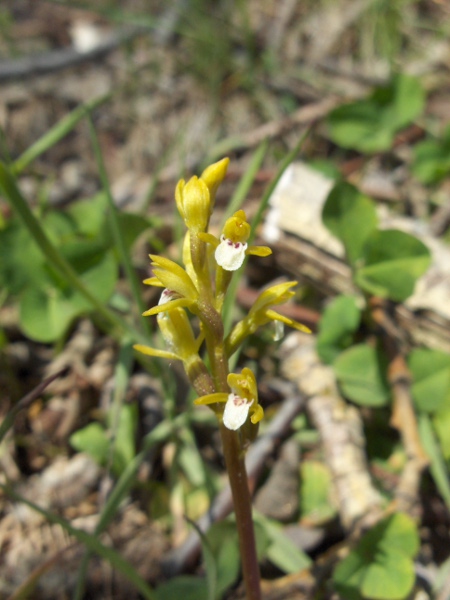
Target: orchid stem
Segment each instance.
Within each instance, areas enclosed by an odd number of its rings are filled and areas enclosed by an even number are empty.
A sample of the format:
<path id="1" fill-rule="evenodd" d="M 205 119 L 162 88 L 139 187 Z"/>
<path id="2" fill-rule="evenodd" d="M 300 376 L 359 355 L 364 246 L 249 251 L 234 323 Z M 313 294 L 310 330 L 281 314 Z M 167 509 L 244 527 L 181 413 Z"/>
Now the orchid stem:
<path id="1" fill-rule="evenodd" d="M 233 499 L 242 565 L 242 570 L 247 600 L 261 600 L 260 574 L 256 550 L 256 545 L 252 515 L 251 499 L 243 452 L 241 446 L 238 433 L 228 429 L 222 424 L 220 428 L 224 455 Z"/>

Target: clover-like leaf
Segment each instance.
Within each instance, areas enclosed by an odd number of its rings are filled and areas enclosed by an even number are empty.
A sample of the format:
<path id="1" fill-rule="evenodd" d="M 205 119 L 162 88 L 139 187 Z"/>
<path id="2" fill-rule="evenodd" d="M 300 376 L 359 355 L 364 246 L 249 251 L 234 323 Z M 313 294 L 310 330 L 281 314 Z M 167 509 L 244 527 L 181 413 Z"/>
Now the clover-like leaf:
<path id="1" fill-rule="evenodd" d="M 419 542 L 416 525 L 410 517 L 402 513 L 397 513 L 380 522 L 362 538 L 355 548 L 336 568 L 333 575 L 333 580 L 337 590 L 344 597 L 349 600 L 359 600 L 363 598 L 374 600 L 403 600 L 411 590 L 414 584 L 415 576 L 414 564 L 412 559 L 419 549 Z"/>
<path id="2" fill-rule="evenodd" d="M 351 184 L 341 181 L 334 186 L 329 195 L 323 208 L 322 216 L 325 226 L 337 237 L 343 242 L 349 262 L 353 264 L 361 257 L 364 245 L 367 239 L 377 226 L 378 220 L 373 200 L 363 194 Z"/>
<path id="3" fill-rule="evenodd" d="M 369 153 L 387 150 L 392 146 L 395 133 L 413 121 L 423 111 L 425 99 L 424 91 L 419 80 L 413 77 L 403 74 L 399 74 L 387 85 L 376 88 L 369 98 L 340 106 L 330 113 L 328 121 L 330 136 L 335 143 L 344 148 L 352 148 L 365 153 Z"/>
<path id="4" fill-rule="evenodd" d="M 52 273 L 47 273 L 40 282 L 27 288 L 20 301 L 20 323 L 25 334 L 32 339 L 43 342 L 51 342 L 62 336 L 75 317 L 91 310 L 91 305 L 81 293 L 72 289 L 63 281 Z M 99 254 L 95 257 L 88 252 L 85 256 L 83 244 L 79 242 L 78 247 L 80 252 L 78 256 L 72 256 L 72 262 L 87 288 L 98 298 L 104 302 L 108 300 L 114 289 L 117 277 L 117 264 L 111 252 L 104 254 Z"/>
<path id="5" fill-rule="evenodd" d="M 411 352 L 408 358 L 408 365 L 414 379 L 414 382 L 411 389 L 413 399 L 417 408 L 422 411 L 431 413 L 450 406 L 450 354 L 439 351 L 422 348 L 417 348 Z"/>
<path id="6" fill-rule="evenodd" d="M 450 126 L 448 126 L 440 139 L 427 139 L 417 144 L 414 149 L 414 157 L 412 167 L 413 174 L 424 184 L 434 184 L 439 182 L 450 173 Z"/>
<path id="7" fill-rule="evenodd" d="M 385 378 L 385 359 L 376 349 L 364 344 L 358 344 L 341 353 L 333 363 L 333 367 L 343 393 L 348 398 L 359 405 L 377 407 L 385 405 L 388 401 L 390 396 L 389 388 Z"/>
<path id="8" fill-rule="evenodd" d="M 338 355 L 345 349 L 351 345 L 353 338 L 353 334 L 358 328 L 360 321 L 360 313 L 354 296 L 346 295 L 340 295 L 334 299 L 325 309 L 319 324 L 319 330 L 317 338 L 317 351 L 321 360 L 330 365 Z"/>
<path id="9" fill-rule="evenodd" d="M 413 236 L 399 230 L 383 230 L 381 231 L 374 231 L 366 241 L 362 257 L 365 265 L 358 268 L 355 274 L 355 283 L 368 293 L 399 302 L 403 301 L 413 293 L 416 282 L 427 270 L 431 261 L 431 256 L 427 246 Z"/>

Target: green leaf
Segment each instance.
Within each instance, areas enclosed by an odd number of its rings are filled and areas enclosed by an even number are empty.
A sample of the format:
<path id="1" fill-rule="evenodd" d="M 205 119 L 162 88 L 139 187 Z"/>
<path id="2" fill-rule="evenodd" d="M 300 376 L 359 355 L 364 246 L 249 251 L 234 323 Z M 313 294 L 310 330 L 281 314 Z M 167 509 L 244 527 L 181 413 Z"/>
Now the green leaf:
<path id="1" fill-rule="evenodd" d="M 396 553 L 388 552 L 376 558 L 380 561 L 370 565 L 367 568 L 361 589 L 362 595 L 367 598 L 383 600 L 403 600 L 411 590 L 414 584 L 415 576 L 414 563 L 407 556 L 403 556 Z"/>
<path id="2" fill-rule="evenodd" d="M 350 346 L 353 340 L 353 333 L 358 329 L 360 322 L 360 310 L 358 309 L 356 297 L 348 295 L 342 295 L 333 299 L 326 307 L 319 323 L 319 329 L 317 339 L 317 351 L 321 360 L 327 364 L 331 364 L 334 360 L 342 351 Z"/>
<path id="3" fill-rule="evenodd" d="M 59 245 L 74 238 L 76 231 L 76 224 L 70 216 L 66 213 L 52 210 L 47 212 L 41 220 L 44 229 L 48 237 L 55 245 Z"/>
<path id="4" fill-rule="evenodd" d="M 345 148 L 353 148 L 365 153 L 370 153 L 387 150 L 392 146 L 395 133 L 410 123 L 422 113 L 425 101 L 425 95 L 419 80 L 410 76 L 400 74 L 395 76 L 389 85 L 375 89 L 369 98 L 340 106 L 330 113 L 328 122 L 331 139 L 338 145 Z"/>
<path id="5" fill-rule="evenodd" d="M 114 443 L 113 464 L 113 471 L 116 476 L 120 475 L 134 458 L 136 453 L 135 444 L 135 439 L 138 422 L 138 408 L 136 403 L 131 404 L 125 404 L 121 407 L 119 417 Z M 112 414 L 110 412 L 108 416 Z"/>
<path id="6" fill-rule="evenodd" d="M 206 474 L 205 473 L 205 467 L 198 450 L 190 441 L 185 441 L 181 446 L 177 457 L 177 461 L 179 465 L 183 470 L 190 483 L 194 486 L 198 487 L 199 486 L 205 485 Z"/>
<path id="7" fill-rule="evenodd" d="M 47 276 L 46 280 L 42 280 L 37 287 L 27 288 L 20 301 L 20 323 L 25 334 L 32 339 L 44 342 L 51 342 L 61 337 L 65 332 L 75 317 L 80 315 L 92 309 L 91 303 L 79 292 L 72 289 L 60 278 L 52 281 L 51 277 Z M 117 277 L 117 266 L 113 256 L 110 252 L 96 257 L 78 255 L 77 269 L 86 288 L 100 301 L 107 302 L 114 289 Z M 82 243 L 79 248 L 83 248 Z"/>
<path id="8" fill-rule="evenodd" d="M 384 88 L 378 88 L 374 93 L 374 98 L 387 108 L 384 116 L 385 122 L 389 124 L 397 130 L 407 126 L 420 116 L 424 109 L 425 105 L 425 92 L 420 79 L 403 73 L 399 73 L 392 79 L 392 84 Z"/>
<path id="9" fill-rule="evenodd" d="M 374 204 L 372 200 L 360 192 L 351 184 L 341 181 L 334 186 L 329 195 L 323 208 L 322 216 L 325 226 L 337 237 L 341 240 L 344 245 L 349 262 L 353 264 L 361 258 L 365 242 L 372 232 L 376 229 L 378 221 Z"/>
<path id="10" fill-rule="evenodd" d="M 67 211 L 76 222 L 79 233 L 89 237 L 93 237 L 98 236 L 106 220 L 106 212 L 108 204 L 108 200 L 104 191 L 101 191 L 89 198 L 80 200 L 70 205 Z"/>
<path id="11" fill-rule="evenodd" d="M 91 293 L 82 280 L 68 263 L 47 236 L 39 220 L 31 210 L 28 203 L 21 193 L 11 171 L 4 163 L 0 161 L 0 191 L 17 213 L 20 219 L 30 235 L 34 240 L 45 257 L 47 268 L 57 272 L 60 279 L 65 281 L 89 302 L 92 307 L 101 315 L 108 325 L 113 325 L 116 329 L 116 336 L 119 331 L 127 331 L 135 341 L 142 341 L 142 335 L 128 322 L 122 319 L 107 307 L 104 302 Z"/>
<path id="12" fill-rule="evenodd" d="M 412 351 L 408 358 L 408 366 L 413 376 L 414 382 L 411 389 L 413 399 L 417 408 L 422 411 L 432 413 L 444 408 L 445 406 L 450 407 L 450 355 L 439 351 L 419 348 Z"/>
<path id="13" fill-rule="evenodd" d="M 333 578 L 337 591 L 350 600 L 358 600 L 362 597 L 374 600 L 403 600 L 412 589 L 415 579 L 414 563 L 412 559 L 419 549 L 419 541 L 416 525 L 410 517 L 403 513 L 397 513 L 381 521 L 361 539 L 355 548 L 335 569 Z"/>
<path id="14" fill-rule="evenodd" d="M 366 242 L 363 254 L 364 266 L 356 270 L 355 279 L 356 284 L 370 294 L 393 300 L 401 303 L 412 294 L 417 281 L 427 270 L 431 261 L 430 253 L 427 247 L 419 240 L 413 236 L 398 230 L 374 231 Z"/>
<path id="15" fill-rule="evenodd" d="M 411 558 L 415 556 L 419 550 L 420 544 L 416 526 L 411 517 L 404 513 L 397 513 L 385 519 L 379 523 L 366 534 L 360 543 L 361 550 L 368 553 L 374 546 L 379 551 L 386 553 L 390 551 L 402 553 L 406 556 Z"/>
<path id="16" fill-rule="evenodd" d="M 392 145 L 395 132 L 392 128 L 381 125 L 379 108 L 372 98 L 340 106 L 331 112 L 328 119 L 329 134 L 332 141 L 339 146 L 343 148 L 355 149 L 365 153 L 372 153 L 389 149 Z"/>
<path id="17" fill-rule="evenodd" d="M 420 413 L 418 418 L 419 432 L 422 444 L 430 460 L 430 472 L 440 493 L 446 504 L 448 509 L 450 509 L 450 485 L 448 469 L 445 463 L 441 448 L 437 442 L 429 416 L 425 413 Z"/>
<path id="18" fill-rule="evenodd" d="M 119 212 L 118 215 L 119 222 L 121 226 L 121 230 L 123 233 L 123 237 L 125 248 L 130 252 L 136 240 L 144 231 L 149 230 L 152 226 L 152 222 L 148 219 L 140 215 L 126 212 Z"/>
<path id="19" fill-rule="evenodd" d="M 235 523 L 228 520 L 214 524 L 205 535 L 208 549 L 203 548 L 206 562 L 209 570 L 208 577 L 215 580 L 214 593 L 215 598 L 222 598 L 224 593 L 237 579 L 239 574 L 240 564 L 239 550 L 237 533 Z"/>
<path id="20" fill-rule="evenodd" d="M 170 598 L 179 598 L 183 600 L 207 600 L 207 586 L 206 581 L 202 578 L 194 576 L 185 575 L 183 576 L 176 577 L 167 582 L 160 585 L 154 592 L 154 596 L 156 600 L 166 600 Z"/>
<path id="21" fill-rule="evenodd" d="M 359 405 L 376 407 L 383 406 L 388 402 L 390 395 L 389 388 L 385 377 L 386 359 L 372 347 L 364 344 L 360 344 L 352 347 L 340 354 L 333 364 L 334 370 L 344 395 L 351 400 Z"/>
<path id="22" fill-rule="evenodd" d="M 436 434 L 438 438 L 441 451 L 444 458 L 448 463 L 450 460 L 450 407 L 447 407 L 437 412 L 433 415 L 433 424 Z"/>
<path id="23" fill-rule="evenodd" d="M 263 532 L 266 539 L 266 543 L 265 556 L 276 566 L 282 571 L 286 573 L 294 573 L 310 567 L 312 563 L 311 559 L 292 542 L 284 533 L 281 526 L 275 521 L 269 519 L 260 514 L 255 515 L 255 522 Z M 258 527 L 254 528 L 258 532 Z"/>
<path id="24" fill-rule="evenodd" d="M 25 228 L 21 224 L 17 218 L 12 218 L 9 222 L 4 230 L 0 231 L 0 286 L 7 289 L 10 293 L 15 295 L 20 293 L 28 285 L 34 283 L 38 285 L 45 275 L 45 260 L 43 255 L 38 246 Z"/>
<path id="25" fill-rule="evenodd" d="M 413 174 L 424 184 L 434 184 L 438 183 L 450 173 L 450 126 L 448 126 L 444 132 L 441 139 L 427 139 L 417 144 L 414 149 L 414 155 L 412 167 Z"/>
<path id="26" fill-rule="evenodd" d="M 98 423 L 91 423 L 75 432 L 71 435 L 69 440 L 72 447 L 77 450 L 88 454 L 101 465 L 105 464 L 108 453 L 110 442 L 102 425 Z"/>
<path id="27" fill-rule="evenodd" d="M 331 478 L 329 470 L 324 464 L 318 461 L 306 460 L 301 464 L 301 517 L 318 524 L 325 522 L 331 518 L 336 514 L 336 508 L 331 505 L 330 500 Z"/>

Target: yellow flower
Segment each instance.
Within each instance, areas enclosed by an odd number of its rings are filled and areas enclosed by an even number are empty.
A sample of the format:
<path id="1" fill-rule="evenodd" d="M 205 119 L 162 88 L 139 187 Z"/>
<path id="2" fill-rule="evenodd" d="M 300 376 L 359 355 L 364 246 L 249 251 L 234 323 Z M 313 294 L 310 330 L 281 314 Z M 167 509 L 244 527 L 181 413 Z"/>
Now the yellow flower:
<path id="1" fill-rule="evenodd" d="M 189 320 L 184 309 L 176 306 L 171 308 L 169 312 L 158 312 L 157 317 L 158 324 L 169 351 L 158 350 L 144 345 L 138 344 L 134 346 L 136 350 L 146 355 L 164 358 L 180 360 L 184 362 L 189 362 L 192 357 L 197 355 L 202 339 L 196 340 Z M 167 306 L 172 300 L 174 293 L 167 289 L 164 289 L 158 306 Z"/>
<path id="2" fill-rule="evenodd" d="M 205 182 L 208 188 L 210 193 L 211 203 L 211 210 L 214 205 L 216 192 L 219 186 L 225 177 L 228 167 L 229 162 L 229 158 L 225 158 L 207 167 L 203 172 L 201 176 L 201 180 Z"/>
<path id="3" fill-rule="evenodd" d="M 300 331 L 311 333 L 310 329 L 304 325 L 274 311 L 272 307 L 286 302 L 296 294 L 290 289 L 298 284 L 295 280 L 270 287 L 262 292 L 244 319 L 237 323 L 225 341 L 227 351 L 229 356 L 233 354 L 246 337 L 252 334 L 260 327 L 272 321 L 276 323 L 285 324 Z"/>
<path id="4" fill-rule="evenodd" d="M 209 189 L 205 182 L 194 175 L 187 183 L 183 180 L 179 181 L 176 188 L 175 197 L 177 208 L 185 223 L 188 229 L 195 233 L 205 231 L 208 225 L 211 212 L 211 201 Z"/>
<path id="5" fill-rule="evenodd" d="M 227 380 L 228 384 L 231 389 L 231 393 L 216 393 L 203 396 L 195 400 L 193 404 L 202 405 L 208 405 L 218 403 L 225 403 L 225 407 L 221 416 L 223 424 L 230 430 L 236 430 L 243 426 L 247 420 L 249 413 L 251 423 L 256 424 L 263 418 L 264 414 L 263 408 L 258 402 L 258 397 L 256 381 L 254 374 L 250 369 L 244 368 L 240 374 L 229 374 Z"/>
<path id="6" fill-rule="evenodd" d="M 261 246 L 248 246 L 247 241 L 250 235 L 251 229 L 249 224 L 246 220 L 246 216 L 244 210 L 239 210 L 231 217 L 226 222 L 219 240 L 211 234 L 207 233 L 200 233 L 199 236 L 201 240 L 214 246 L 215 250 L 215 258 L 218 265 L 227 271 L 234 271 L 238 269 L 242 266 L 246 255 L 269 256 L 272 252 L 269 247 Z"/>
<path id="7" fill-rule="evenodd" d="M 189 307 L 192 312 L 195 312 L 195 306 L 199 297 L 198 291 L 193 281 L 182 267 L 169 259 L 155 255 L 151 255 L 154 277 L 144 280 L 145 284 L 166 288 L 162 295 L 158 305 L 144 312 L 142 316 L 149 316 L 168 311 L 178 308 Z"/>
<path id="8" fill-rule="evenodd" d="M 183 179 L 178 182 L 175 193 L 175 197 L 177 208 L 187 227 L 192 233 L 197 233 L 206 231 L 214 204 L 216 191 L 218 187 L 225 177 L 229 161 L 229 159 L 225 158 L 218 162 L 211 165 L 205 169 L 200 178 L 194 176 L 186 183 Z"/>

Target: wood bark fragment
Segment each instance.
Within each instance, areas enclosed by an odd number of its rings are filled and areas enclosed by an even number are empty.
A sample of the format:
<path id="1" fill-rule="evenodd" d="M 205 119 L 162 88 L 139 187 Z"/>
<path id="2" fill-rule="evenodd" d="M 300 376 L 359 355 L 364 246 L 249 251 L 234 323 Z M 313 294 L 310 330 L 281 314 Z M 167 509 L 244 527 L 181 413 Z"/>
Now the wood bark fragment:
<path id="1" fill-rule="evenodd" d="M 353 283 L 351 270 L 344 260 L 342 244 L 330 234 L 321 221 L 322 209 L 333 182 L 301 163 L 294 163 L 285 173 L 271 199 L 271 209 L 267 215 L 262 234 L 264 242 L 269 244 L 274 251 L 274 259 L 278 267 L 301 281 L 312 285 L 326 297 L 342 293 L 359 294 Z M 427 272 L 419 281 L 413 296 L 395 308 L 395 318 L 399 326 L 405 330 L 415 344 L 450 352 L 450 306 L 448 299 L 450 292 L 450 251 L 444 243 L 432 236 L 426 225 L 416 220 L 395 217 L 380 210 L 381 228 L 398 228 L 417 236 L 429 247 L 432 254 L 432 264 Z"/>
<path id="2" fill-rule="evenodd" d="M 315 351 L 315 337 L 295 332 L 287 337 L 282 347 L 283 373 L 291 381 L 295 382 L 301 393 L 307 396 L 307 410 L 321 437 L 326 462 L 331 472 L 336 501 L 342 525 L 348 530 L 374 522 L 379 518 L 382 510 L 382 498 L 372 483 L 365 453 L 365 442 L 362 421 L 358 410 L 343 400 L 338 393 L 332 369 L 322 364 Z"/>

